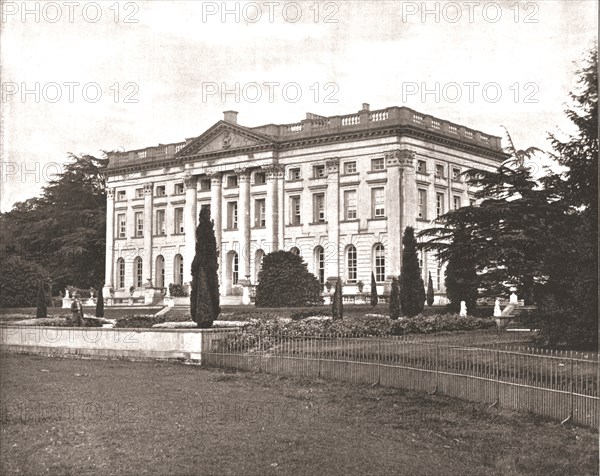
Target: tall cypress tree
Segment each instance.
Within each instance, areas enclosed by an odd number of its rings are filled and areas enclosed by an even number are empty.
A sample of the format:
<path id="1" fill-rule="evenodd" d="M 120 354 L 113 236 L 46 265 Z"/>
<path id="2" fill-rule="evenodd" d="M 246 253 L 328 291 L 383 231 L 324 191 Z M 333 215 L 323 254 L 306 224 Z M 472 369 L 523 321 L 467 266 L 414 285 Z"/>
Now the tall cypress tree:
<path id="1" fill-rule="evenodd" d="M 454 312 L 459 312 L 461 301 L 465 301 L 468 310 L 472 313 L 476 307 L 480 278 L 477 273 L 473 254 L 470 248 L 470 237 L 463 226 L 459 225 L 454 229 L 453 245 L 448 254 L 448 263 L 446 269 L 445 283 L 447 296 L 450 302 L 449 309 Z"/>
<path id="2" fill-rule="evenodd" d="M 95 312 L 96 317 L 104 317 L 104 310 L 103 293 L 102 286 L 99 286 L 99 289 L 97 295 L 96 311 Z"/>
<path id="3" fill-rule="evenodd" d="M 206 208 L 201 210 L 196 235 L 195 256 L 192 265 L 192 282 L 190 296 L 191 316 L 199 328 L 209 328 L 220 313 L 218 274 L 218 261 L 216 241 L 214 230 L 214 222 L 210 220 L 210 211 Z"/>
<path id="4" fill-rule="evenodd" d="M 373 272 L 372 271 L 371 280 L 370 304 L 374 307 L 378 304 L 378 298 L 376 282 L 375 277 Z"/>
<path id="5" fill-rule="evenodd" d="M 417 253 L 417 244 L 412 227 L 406 227 L 402 241 L 403 245 L 402 264 L 400 279 L 400 302 L 403 315 L 408 316 L 415 316 L 424 310 L 425 292 L 423 280 L 421 276 Z"/>
<path id="6" fill-rule="evenodd" d="M 429 272 L 428 277 L 428 284 L 426 297 L 426 301 L 428 306 L 432 306 L 434 302 L 434 291 L 432 279 L 431 274 L 431 272 Z"/>

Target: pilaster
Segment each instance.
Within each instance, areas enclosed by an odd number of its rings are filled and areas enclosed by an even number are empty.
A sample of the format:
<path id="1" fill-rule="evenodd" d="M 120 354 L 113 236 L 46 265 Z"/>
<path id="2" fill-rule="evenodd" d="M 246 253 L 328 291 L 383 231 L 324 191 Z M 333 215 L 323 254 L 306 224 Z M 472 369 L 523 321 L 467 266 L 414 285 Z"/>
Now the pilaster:
<path id="1" fill-rule="evenodd" d="M 185 196 L 184 219 L 185 245 L 183 258 L 184 276 L 184 284 L 190 285 L 192 279 L 191 266 L 195 253 L 195 235 L 197 219 L 197 176 L 191 175 L 187 175 L 184 179 Z"/>
<path id="2" fill-rule="evenodd" d="M 114 188 L 107 188 L 107 204 L 106 227 L 105 271 L 105 276 L 103 293 L 104 297 L 110 297 L 110 290 L 113 286 L 114 280 L 114 246 L 115 236 L 114 229 L 115 225 L 114 206 Z"/>
<path id="3" fill-rule="evenodd" d="M 327 279 L 330 281 L 337 281 L 339 278 L 339 259 L 340 255 L 339 244 L 340 201 L 339 192 L 339 158 L 326 160 L 327 185 L 326 198 L 326 205 L 327 209 L 326 214 L 328 238 L 330 246 L 334 246 L 335 251 L 334 255 L 325 262 Z"/>
<path id="4" fill-rule="evenodd" d="M 153 230 L 153 218 L 153 183 L 145 183 L 143 188 L 144 192 L 144 214 L 143 237 L 143 260 L 144 284 L 146 284 L 148 279 L 153 283 L 153 264 L 152 260 Z"/>

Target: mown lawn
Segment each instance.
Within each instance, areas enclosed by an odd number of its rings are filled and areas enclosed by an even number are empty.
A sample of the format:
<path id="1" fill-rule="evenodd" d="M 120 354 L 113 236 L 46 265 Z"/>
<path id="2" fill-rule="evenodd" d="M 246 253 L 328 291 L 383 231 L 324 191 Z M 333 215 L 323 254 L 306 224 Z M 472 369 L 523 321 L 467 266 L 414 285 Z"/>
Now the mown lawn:
<path id="1" fill-rule="evenodd" d="M 598 474 L 597 434 L 589 429 L 572 427 L 437 396 L 428 396 L 392 389 L 358 386 L 314 380 L 286 379 L 264 374 L 218 372 L 179 363 L 112 361 L 5 354 L 1 362 L 2 431 L 1 444 L 2 474 L 295 474 L 438 474 L 442 475 L 519 474 L 561 475 L 566 474 Z"/>

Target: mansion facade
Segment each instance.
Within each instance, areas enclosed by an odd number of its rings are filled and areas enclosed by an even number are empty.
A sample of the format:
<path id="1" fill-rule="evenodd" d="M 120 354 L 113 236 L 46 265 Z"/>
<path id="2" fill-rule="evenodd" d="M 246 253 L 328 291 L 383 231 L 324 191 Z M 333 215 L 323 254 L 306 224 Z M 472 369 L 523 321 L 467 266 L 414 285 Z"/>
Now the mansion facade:
<path id="1" fill-rule="evenodd" d="M 106 279 L 104 296 L 126 295 L 149 288 L 168 289 L 170 284 L 189 285 L 195 248 L 195 230 L 201 208 L 208 207 L 213 220 L 219 255 L 220 292 L 224 296 L 240 296 L 249 304 L 249 288 L 257 283 L 263 255 L 275 250 L 290 250 L 301 255 L 310 270 L 323 284 L 341 279 L 345 294 L 354 294 L 361 283 L 368 293 L 373 272 L 381 293 L 401 268 L 401 236 L 406 225 L 419 230 L 434 226 L 436 218 L 451 209 L 474 203 L 473 191 L 467 185 L 463 172 L 469 168 L 494 169 L 507 157 L 502 151 L 500 138 L 403 107 L 391 107 L 373 112 L 366 103 L 359 112 L 347 115 L 326 117 L 308 113 L 305 120 L 292 124 L 245 127 L 237 123 L 237 112 L 227 110 L 221 120 L 199 136 L 176 143 L 110 154 L 107 175 Z M 422 253 L 420 259 L 424 281 L 431 272 L 436 293 L 444 293 L 443 270 L 433 253 Z"/>

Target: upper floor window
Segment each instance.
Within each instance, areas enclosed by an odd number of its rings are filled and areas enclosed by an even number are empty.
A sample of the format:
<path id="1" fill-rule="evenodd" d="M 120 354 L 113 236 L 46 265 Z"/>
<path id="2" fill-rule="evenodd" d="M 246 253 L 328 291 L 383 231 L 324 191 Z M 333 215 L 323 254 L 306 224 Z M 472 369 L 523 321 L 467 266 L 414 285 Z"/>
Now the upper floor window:
<path id="1" fill-rule="evenodd" d="M 120 214 L 118 215 L 117 216 L 117 237 L 120 238 L 126 238 L 126 215 L 124 214 Z"/>
<path id="2" fill-rule="evenodd" d="M 344 173 L 347 174 L 352 174 L 357 172 L 357 166 L 355 161 L 351 161 L 353 162 L 345 162 L 344 165 Z"/>
<path id="3" fill-rule="evenodd" d="M 294 196 L 290 198 L 290 225 L 301 225 L 301 207 L 300 196 Z"/>
<path id="4" fill-rule="evenodd" d="M 135 191 L 135 198 L 143 198 L 144 196 L 144 189 L 142 188 L 137 188 Z"/>
<path id="5" fill-rule="evenodd" d="M 385 199 L 384 188 L 372 188 L 372 218 L 378 218 L 385 217 Z"/>
<path id="6" fill-rule="evenodd" d="M 228 213 L 227 220 L 228 229 L 237 229 L 238 225 L 238 204 L 235 200 L 234 202 L 229 202 L 228 205 Z"/>
<path id="7" fill-rule="evenodd" d="M 136 226 L 135 235 L 137 237 L 141 237 L 143 236 L 144 226 L 144 219 L 143 212 L 136 212 L 135 215 L 135 222 Z"/>
<path id="8" fill-rule="evenodd" d="M 453 202 L 454 208 L 455 210 L 459 208 L 461 208 L 461 197 L 459 196 L 454 196 L 453 198 Z"/>
<path id="9" fill-rule="evenodd" d="M 161 197 L 166 195 L 166 187 L 163 185 L 159 186 L 157 186 L 155 190 L 155 194 L 157 197 Z"/>
<path id="10" fill-rule="evenodd" d="M 470 199 L 469 202 L 470 206 L 476 206 L 476 200 L 474 199 Z"/>
<path id="11" fill-rule="evenodd" d="M 321 178 L 325 177 L 325 166 L 323 165 L 317 165 L 313 167 L 313 178 Z"/>
<path id="12" fill-rule="evenodd" d="M 444 194 L 442 193 L 436 193 L 436 218 L 438 218 L 444 214 Z"/>
<path id="13" fill-rule="evenodd" d="M 165 210 L 163 209 L 158 209 L 160 210 L 156 210 L 156 231 L 157 235 L 165 235 L 166 232 L 165 227 Z"/>
<path id="14" fill-rule="evenodd" d="M 266 199 L 255 199 L 255 227 L 266 227 Z"/>
<path id="15" fill-rule="evenodd" d="M 353 220 L 357 218 L 357 194 L 356 190 L 350 190 L 344 192 L 344 216 L 346 220 Z"/>
<path id="16" fill-rule="evenodd" d="M 126 191 L 124 190 L 119 190 L 116 195 L 117 201 L 126 201 Z"/>
<path id="17" fill-rule="evenodd" d="M 289 180 L 300 180 L 301 178 L 301 169 L 299 168 L 290 168 L 289 171 Z"/>
<path id="18" fill-rule="evenodd" d="M 420 173 L 426 173 L 426 161 L 422 160 L 418 160 L 417 163 L 417 172 Z"/>
<path id="19" fill-rule="evenodd" d="M 174 232 L 175 234 L 179 234 L 184 233 L 184 231 L 183 208 L 175 208 L 174 211 Z"/>
<path id="20" fill-rule="evenodd" d="M 453 168 L 452 171 L 452 179 L 455 181 L 459 181 L 460 179 L 461 172 L 459 168 Z"/>
<path id="21" fill-rule="evenodd" d="M 227 176 L 227 187 L 232 188 L 237 187 L 238 185 L 238 176 L 236 175 L 231 175 Z"/>
<path id="22" fill-rule="evenodd" d="M 440 164 L 436 164 L 435 169 L 435 177 L 438 178 L 444 178 L 444 166 Z"/>
<path id="23" fill-rule="evenodd" d="M 371 162 L 371 171 L 380 171 L 384 170 L 384 159 L 382 158 L 378 158 L 376 159 L 372 159 Z"/>
<path id="24" fill-rule="evenodd" d="M 174 194 L 183 194 L 184 192 L 184 184 L 182 183 L 176 183 L 174 186 Z"/>
<path id="25" fill-rule="evenodd" d="M 321 223 L 325 222 L 325 194 L 319 193 L 313 195 L 313 208 L 314 212 L 313 217 L 313 223 Z"/>
<path id="26" fill-rule="evenodd" d="M 418 218 L 425 219 L 426 219 L 427 214 L 426 210 L 427 204 L 427 191 L 424 189 L 419 189 L 418 192 Z"/>
<path id="27" fill-rule="evenodd" d="M 254 175 L 254 183 L 255 185 L 264 184 L 266 183 L 266 174 L 263 172 L 256 172 Z"/>

